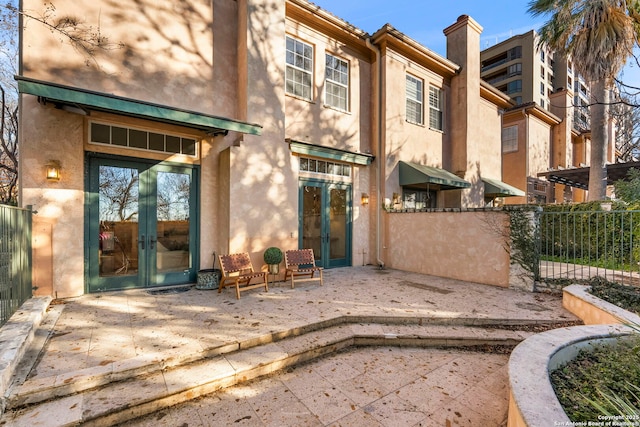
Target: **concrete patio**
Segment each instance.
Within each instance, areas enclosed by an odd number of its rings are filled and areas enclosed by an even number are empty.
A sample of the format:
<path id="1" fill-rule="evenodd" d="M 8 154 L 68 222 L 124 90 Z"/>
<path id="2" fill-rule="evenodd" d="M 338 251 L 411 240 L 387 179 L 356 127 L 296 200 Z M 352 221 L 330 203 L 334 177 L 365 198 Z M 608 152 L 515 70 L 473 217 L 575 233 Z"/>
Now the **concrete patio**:
<path id="1" fill-rule="evenodd" d="M 561 296 L 537 294 L 393 270 L 365 266 L 325 270 L 325 284 L 304 283 L 294 289 L 284 282 L 271 283 L 269 291 L 248 291 L 238 301 L 232 288 L 222 291 L 189 289 L 183 292 L 154 294 L 139 290 L 88 295 L 52 303 L 7 397 L 8 408 L 0 420 L 0 424 L 20 426 L 105 425 L 173 426 L 178 425 L 303 425 L 382 426 L 503 425 L 506 420 L 508 397 L 506 370 L 509 349 L 536 331 L 572 323 L 578 319 L 562 308 Z"/>

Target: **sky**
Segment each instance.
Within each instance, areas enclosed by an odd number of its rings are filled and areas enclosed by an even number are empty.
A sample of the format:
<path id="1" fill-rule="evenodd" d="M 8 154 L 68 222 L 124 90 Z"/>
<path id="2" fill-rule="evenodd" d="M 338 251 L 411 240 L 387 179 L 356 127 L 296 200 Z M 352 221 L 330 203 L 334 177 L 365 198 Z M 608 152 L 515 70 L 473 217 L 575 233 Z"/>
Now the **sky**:
<path id="1" fill-rule="evenodd" d="M 401 32 L 441 55 L 446 57 L 446 39 L 443 33 L 444 29 L 455 22 L 459 16 L 465 14 L 470 16 L 484 28 L 481 34 L 481 50 L 503 41 L 514 35 L 522 34 L 532 29 L 538 30 L 548 19 L 544 16 L 534 17 L 527 12 L 529 0 L 365 0 L 310 0 L 320 7 L 372 35 L 387 22 Z M 640 71 L 637 66 L 628 64 L 623 73 L 623 80 L 631 86 L 640 87 Z"/>

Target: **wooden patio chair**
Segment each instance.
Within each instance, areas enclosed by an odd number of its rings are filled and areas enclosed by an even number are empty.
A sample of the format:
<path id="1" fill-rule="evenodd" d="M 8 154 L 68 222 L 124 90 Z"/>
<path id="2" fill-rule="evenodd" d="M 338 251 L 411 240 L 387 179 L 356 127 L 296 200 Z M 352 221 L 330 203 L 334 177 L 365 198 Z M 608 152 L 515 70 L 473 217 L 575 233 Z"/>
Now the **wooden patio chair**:
<path id="1" fill-rule="evenodd" d="M 314 254 L 312 249 L 299 249 L 297 250 L 285 250 L 285 282 L 290 275 L 291 277 L 291 287 L 294 288 L 294 282 L 314 281 L 319 280 L 321 285 L 323 285 L 323 268 L 316 266 Z"/>
<path id="2" fill-rule="evenodd" d="M 225 286 L 235 286 L 237 300 L 240 299 L 240 293 L 244 291 L 261 287 L 268 291 L 267 272 L 255 272 L 248 253 L 236 253 L 238 254 L 220 255 L 218 256 L 221 268 L 222 276 L 218 289 L 219 294 Z M 260 282 L 251 284 L 252 279 L 260 279 Z"/>

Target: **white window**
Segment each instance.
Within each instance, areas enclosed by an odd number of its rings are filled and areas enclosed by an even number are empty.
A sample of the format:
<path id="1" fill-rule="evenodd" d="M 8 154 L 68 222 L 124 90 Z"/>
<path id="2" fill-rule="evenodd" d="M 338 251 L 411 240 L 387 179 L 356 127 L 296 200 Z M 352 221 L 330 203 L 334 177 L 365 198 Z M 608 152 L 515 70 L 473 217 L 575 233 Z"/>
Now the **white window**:
<path id="1" fill-rule="evenodd" d="M 313 63 L 313 47 L 310 45 L 290 37 L 286 37 L 286 93 L 304 98 L 304 99 L 312 100 Z"/>
<path id="2" fill-rule="evenodd" d="M 443 113 L 442 90 L 436 87 L 430 86 L 429 91 L 429 127 L 433 129 L 443 130 Z"/>
<path id="3" fill-rule="evenodd" d="M 348 110 L 349 75 L 349 64 L 345 61 L 330 54 L 326 54 L 325 85 L 325 101 L 326 105 L 346 111 Z"/>
<path id="4" fill-rule="evenodd" d="M 502 129 L 502 149 L 503 153 L 514 152 L 518 150 L 518 125 L 510 126 Z"/>
<path id="5" fill-rule="evenodd" d="M 406 120 L 409 122 L 419 124 L 423 124 L 423 81 L 410 75 L 406 75 Z"/>

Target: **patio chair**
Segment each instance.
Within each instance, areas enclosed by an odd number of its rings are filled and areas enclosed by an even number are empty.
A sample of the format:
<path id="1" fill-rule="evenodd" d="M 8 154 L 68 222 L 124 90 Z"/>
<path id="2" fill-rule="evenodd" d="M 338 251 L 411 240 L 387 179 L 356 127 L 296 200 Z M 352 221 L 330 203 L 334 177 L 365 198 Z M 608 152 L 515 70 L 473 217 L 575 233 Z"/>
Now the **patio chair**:
<path id="1" fill-rule="evenodd" d="M 316 266 L 314 254 L 312 249 L 299 249 L 297 250 L 289 250 L 285 251 L 285 276 L 284 280 L 286 281 L 289 276 L 291 277 L 291 287 L 294 288 L 295 282 L 315 281 L 319 280 L 321 285 L 323 285 L 323 268 Z"/>
<path id="2" fill-rule="evenodd" d="M 268 291 L 267 272 L 255 272 L 248 253 L 236 253 L 238 254 L 220 255 L 218 256 L 221 268 L 222 276 L 218 289 L 219 294 L 225 286 L 235 286 L 237 300 L 240 299 L 240 293 L 244 291 L 261 287 Z M 260 282 L 251 284 L 252 279 L 260 279 Z"/>

